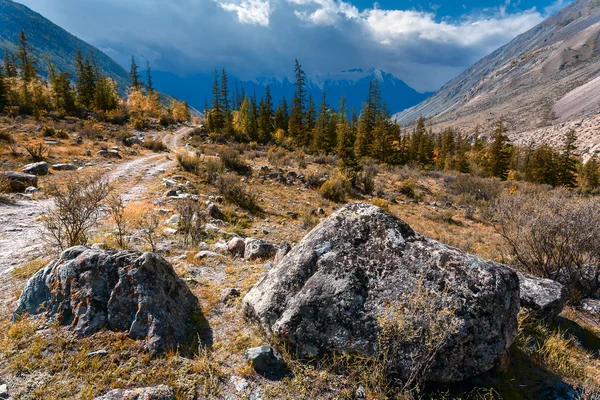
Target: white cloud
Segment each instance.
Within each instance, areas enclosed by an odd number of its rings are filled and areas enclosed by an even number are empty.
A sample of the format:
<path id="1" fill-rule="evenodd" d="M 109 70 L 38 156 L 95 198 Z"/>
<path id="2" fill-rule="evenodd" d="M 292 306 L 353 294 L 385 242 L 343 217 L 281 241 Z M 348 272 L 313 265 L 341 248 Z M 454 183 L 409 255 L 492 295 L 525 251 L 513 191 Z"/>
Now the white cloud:
<path id="1" fill-rule="evenodd" d="M 218 3 L 224 10 L 236 13 L 239 21 L 243 23 L 263 26 L 268 28 L 270 21 L 270 16 L 272 11 L 272 7 L 269 0 L 243 0 L 240 4 L 230 3 Z"/>

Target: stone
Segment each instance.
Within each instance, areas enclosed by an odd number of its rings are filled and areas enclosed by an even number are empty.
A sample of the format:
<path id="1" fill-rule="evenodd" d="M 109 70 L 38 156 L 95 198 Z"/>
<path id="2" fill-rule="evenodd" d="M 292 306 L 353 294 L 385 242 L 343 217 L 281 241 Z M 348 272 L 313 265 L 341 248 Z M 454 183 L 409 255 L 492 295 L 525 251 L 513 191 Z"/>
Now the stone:
<path id="1" fill-rule="evenodd" d="M 29 187 L 38 187 L 38 176 L 21 172 L 9 171 L 0 171 L 0 177 L 8 181 L 10 188 L 11 192 L 21 192 L 25 191 Z"/>
<path id="2" fill-rule="evenodd" d="M 519 309 L 519 282 L 517 274 L 506 266 L 483 259 L 417 234 L 406 223 L 377 207 L 362 203 L 352 203 L 341 208 L 319 224 L 247 293 L 242 302 L 242 311 L 246 318 L 260 327 L 268 338 L 288 346 L 302 358 L 318 357 L 333 352 L 378 357 L 386 350 L 388 371 L 404 379 L 416 371 L 415 361 L 422 355 L 423 335 L 413 336 L 404 343 L 390 331 L 382 337 L 383 321 L 394 321 L 394 315 L 401 315 L 409 326 L 418 329 L 432 329 L 436 326 L 427 323 L 434 318 L 443 318 L 444 328 L 433 332 L 445 338 L 433 356 L 431 365 L 423 375 L 424 380 L 444 383 L 460 381 L 490 370 L 511 345 L 517 335 L 517 316 Z M 428 311 L 404 315 L 407 305 Z"/>
<path id="3" fill-rule="evenodd" d="M 163 232 L 170 235 L 176 235 L 178 232 L 178 230 L 173 228 L 165 228 L 164 227 Z"/>
<path id="4" fill-rule="evenodd" d="M 47 162 L 41 161 L 43 162 L 38 162 L 25 165 L 22 170 L 24 173 L 33 175 L 40 176 L 48 175 L 49 171 L 49 165 Z"/>
<path id="5" fill-rule="evenodd" d="M 277 252 L 273 261 L 274 264 L 278 264 L 290 251 L 292 246 L 288 243 L 284 243 L 284 244 L 280 246 Z"/>
<path id="6" fill-rule="evenodd" d="M 593 315 L 597 317 L 600 316 L 600 299 L 586 299 L 582 300 L 579 308 L 584 311 Z"/>
<path id="7" fill-rule="evenodd" d="M 165 221 L 166 223 L 166 224 L 174 226 L 179 226 L 180 218 L 181 220 L 181 215 L 179 214 L 175 214 L 173 215 Z"/>
<path id="8" fill-rule="evenodd" d="M 178 195 L 177 190 L 173 189 L 169 189 L 171 190 L 166 191 L 164 195 L 166 197 L 177 197 Z"/>
<path id="9" fill-rule="evenodd" d="M 562 284 L 552 280 L 540 278 L 517 272 L 520 284 L 520 301 L 521 307 L 529 311 L 531 316 L 541 320 L 547 319 L 551 320 L 556 316 L 561 313 L 566 301 L 566 292 Z"/>
<path id="10" fill-rule="evenodd" d="M 61 171 L 73 171 L 78 169 L 78 168 L 75 164 L 71 163 L 60 163 L 56 164 L 53 164 L 52 167 L 54 170 Z"/>
<path id="11" fill-rule="evenodd" d="M 245 357 L 253 367 L 258 374 L 267 374 L 279 372 L 286 367 L 284 360 L 276 350 L 266 344 L 255 348 L 248 349 L 245 353 Z"/>
<path id="12" fill-rule="evenodd" d="M 225 217 L 221 210 L 214 203 L 210 202 L 207 207 L 207 214 L 212 218 L 218 220 L 223 220 Z"/>
<path id="13" fill-rule="evenodd" d="M 107 355 L 108 355 L 108 351 L 104 349 L 96 351 L 92 352 L 91 352 L 86 355 L 87 358 L 98 357 L 103 357 Z"/>
<path id="14" fill-rule="evenodd" d="M 39 314 L 44 313 L 46 317 L 72 329 L 78 337 L 89 336 L 105 328 L 114 331 L 127 332 L 131 338 L 143 340 L 150 353 L 154 354 L 177 348 L 197 331 L 191 317 L 195 315 L 201 318 L 198 300 L 168 262 L 156 254 L 130 251 L 113 251 L 76 246 L 63 251 L 60 256 L 35 274 L 27 283 L 19 299 L 17 310 L 13 313 L 13 321 L 25 314 Z"/>
<path id="15" fill-rule="evenodd" d="M 1 386 L 0 384 L 0 399 L 9 399 L 10 396 L 9 395 L 8 387 L 6 384 L 2 384 Z"/>
<path id="16" fill-rule="evenodd" d="M 268 259 L 274 257 L 278 249 L 272 244 L 262 239 L 248 238 L 245 242 L 245 246 L 244 259 L 251 261 Z"/>
<path id="17" fill-rule="evenodd" d="M 215 252 L 204 250 L 196 254 L 194 258 L 195 260 L 199 260 L 209 258 L 220 258 L 224 257 L 220 254 Z"/>
<path id="18" fill-rule="evenodd" d="M 40 191 L 41 190 L 36 187 L 32 186 L 25 188 L 25 194 L 29 194 L 29 195 L 40 192 Z"/>
<path id="19" fill-rule="evenodd" d="M 118 150 L 112 149 L 105 149 L 98 151 L 98 155 L 109 158 L 122 158 Z"/>
<path id="20" fill-rule="evenodd" d="M 139 388 L 131 389 L 114 389 L 102 396 L 96 397 L 95 400 L 174 400 L 176 399 L 174 391 L 169 387 L 165 385 L 161 385 L 154 387 Z"/>
<path id="21" fill-rule="evenodd" d="M 246 246 L 245 242 L 242 238 L 236 237 L 234 237 L 228 242 L 227 247 L 228 245 L 228 250 L 234 257 L 238 257 L 240 258 L 244 257 L 245 250 Z"/>
<path id="22" fill-rule="evenodd" d="M 235 298 L 239 297 L 241 294 L 240 290 L 236 288 L 227 288 L 223 289 L 220 295 L 220 301 L 225 304 L 229 303 L 229 302 Z"/>
<path id="23" fill-rule="evenodd" d="M 125 143 L 130 146 L 133 145 L 137 144 L 141 144 L 143 143 L 143 139 L 137 136 L 132 136 L 125 139 Z"/>

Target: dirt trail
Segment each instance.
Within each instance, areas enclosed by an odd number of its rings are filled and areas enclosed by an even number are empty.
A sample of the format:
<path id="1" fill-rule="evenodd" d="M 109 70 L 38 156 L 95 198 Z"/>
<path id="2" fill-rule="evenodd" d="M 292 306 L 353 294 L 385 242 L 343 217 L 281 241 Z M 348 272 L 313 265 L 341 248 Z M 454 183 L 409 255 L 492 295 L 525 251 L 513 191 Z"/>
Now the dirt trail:
<path id="1" fill-rule="evenodd" d="M 20 200 L 16 203 L 10 205 L 0 204 L 0 278 L 8 273 L 17 266 L 43 255 L 44 244 L 40 238 L 40 225 L 38 219 L 41 213 L 54 204 L 50 198 L 43 200 Z M 109 180 L 118 184 L 122 181 L 134 180 L 135 185 L 124 190 L 121 194 L 126 202 L 135 200 L 145 192 L 147 182 L 155 176 L 165 171 L 174 165 L 175 161 L 163 155 L 152 154 L 111 166 L 114 168 L 106 173 Z M 164 136 L 162 141 L 175 151 L 179 146 L 182 137 L 190 133 L 192 128 L 184 127 L 174 132 Z"/>

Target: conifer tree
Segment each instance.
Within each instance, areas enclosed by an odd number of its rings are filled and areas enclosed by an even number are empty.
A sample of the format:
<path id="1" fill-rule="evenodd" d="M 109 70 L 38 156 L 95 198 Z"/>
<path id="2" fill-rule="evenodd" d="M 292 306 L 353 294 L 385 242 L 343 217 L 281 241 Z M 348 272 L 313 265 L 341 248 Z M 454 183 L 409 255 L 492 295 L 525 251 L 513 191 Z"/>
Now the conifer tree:
<path id="1" fill-rule="evenodd" d="M 229 113 L 230 109 L 229 93 L 228 84 L 228 78 L 226 72 L 224 68 L 222 68 L 221 74 L 220 97 L 220 103 L 222 107 L 224 115 Z"/>
<path id="2" fill-rule="evenodd" d="M 109 78 L 103 73 L 99 77 L 96 87 L 95 85 L 94 105 L 97 110 L 104 111 L 108 111 L 116 109 L 118 102 L 118 93 L 116 89 L 116 85 L 113 80 Z"/>
<path id="3" fill-rule="evenodd" d="M 209 126 L 213 131 L 220 132 L 224 129 L 224 113 L 222 101 L 222 94 L 220 84 L 219 72 L 215 68 L 214 75 L 214 79 L 212 89 L 212 105 L 210 113 L 210 118 L 211 118 Z"/>
<path id="4" fill-rule="evenodd" d="M 147 61 L 146 76 L 146 86 L 147 92 L 148 94 L 152 94 L 154 91 L 152 76 L 151 71 L 151 66 L 149 61 Z"/>
<path id="5" fill-rule="evenodd" d="M 15 78 L 18 76 L 18 72 L 17 68 L 15 55 L 9 53 L 7 49 L 5 49 L 4 56 L 4 69 L 5 77 L 8 78 Z"/>
<path id="6" fill-rule="evenodd" d="M 305 132 L 307 136 L 307 140 L 310 141 L 310 136 L 314 130 L 317 117 L 317 113 L 316 106 L 312 93 L 309 93 L 308 102 L 305 118 Z"/>
<path id="7" fill-rule="evenodd" d="M 24 31 L 21 31 L 19 37 L 19 43 L 17 49 L 17 57 L 19 61 L 20 65 L 21 74 L 21 78 L 26 84 L 32 81 L 37 78 L 37 73 L 36 60 L 32 53 L 29 42 L 25 35 Z"/>
<path id="8" fill-rule="evenodd" d="M 313 128 L 311 148 L 312 151 L 331 151 L 337 143 L 329 143 L 329 132 L 330 114 L 325 91 L 324 89 L 321 102 L 319 109 L 319 113 Z"/>
<path id="9" fill-rule="evenodd" d="M 356 113 L 353 111 L 352 122 L 350 124 L 347 117 L 346 102 L 345 97 L 342 96 L 339 109 L 339 121 L 336 128 L 337 143 L 336 148 L 336 152 L 340 160 L 340 168 L 342 172 L 349 180 L 354 187 L 356 184 L 356 179 L 360 170 L 360 162 L 355 153 L 356 127 Z"/>
<path id="10" fill-rule="evenodd" d="M 589 161 L 582 167 L 581 175 L 582 185 L 585 191 L 590 192 L 595 191 L 600 185 L 600 163 L 596 154 L 595 153 Z"/>
<path id="11" fill-rule="evenodd" d="M 289 114 L 288 105 L 285 96 L 284 96 L 281 101 L 278 105 L 275 115 L 275 126 L 276 130 L 280 129 L 287 132 L 289 123 Z"/>
<path id="12" fill-rule="evenodd" d="M 0 110 L 4 108 L 7 104 L 8 98 L 8 91 L 7 86 L 5 82 L 5 74 L 4 69 L 1 65 L 0 68 Z"/>
<path id="13" fill-rule="evenodd" d="M 570 130 L 566 135 L 563 143 L 563 147 L 560 156 L 558 175 L 558 185 L 559 185 L 571 188 L 575 187 L 577 183 L 577 166 L 578 160 L 575 154 L 576 148 L 575 144 L 577 137 L 574 130 Z"/>
<path id="14" fill-rule="evenodd" d="M 136 64 L 134 56 L 132 56 L 131 59 L 131 64 L 130 69 L 129 76 L 131 83 L 131 88 L 134 90 L 140 90 L 141 88 L 140 78 L 137 64 Z"/>
<path id="15" fill-rule="evenodd" d="M 90 59 L 89 57 L 84 57 L 79 49 L 75 58 L 76 70 L 76 87 L 77 99 L 80 104 L 86 108 L 91 106 L 94 101 L 96 93 L 96 86 L 98 79 L 98 72 L 94 63 Z"/>
<path id="16" fill-rule="evenodd" d="M 297 58 L 295 61 L 295 84 L 296 88 L 294 96 L 292 100 L 288 126 L 288 133 L 299 145 L 306 145 L 305 122 L 305 118 L 304 114 L 306 97 L 306 90 L 305 86 L 306 82 L 306 76 Z"/>
<path id="17" fill-rule="evenodd" d="M 259 134 L 258 117 L 259 119 L 257 102 L 256 93 L 250 98 L 249 115 L 249 126 L 248 126 L 250 141 L 258 142 L 259 138 Z"/>
<path id="18" fill-rule="evenodd" d="M 269 85 L 267 85 L 265 89 L 265 97 L 261 100 L 259 110 L 259 119 L 258 123 L 259 127 L 259 141 L 262 143 L 267 143 L 271 140 L 274 129 L 274 121 L 273 106 L 271 94 Z"/>
<path id="19" fill-rule="evenodd" d="M 506 180 L 508 175 L 512 152 L 512 146 L 510 143 L 509 138 L 505 135 L 506 129 L 502 123 L 498 123 L 494 131 L 492 138 L 493 140 L 487 151 L 484 168 L 485 172 L 490 176 Z"/>
<path id="20" fill-rule="evenodd" d="M 558 181 L 557 169 L 558 163 L 558 159 L 556 151 L 550 145 L 542 145 L 535 147 L 531 146 L 525 150 L 524 173 L 524 180 L 535 183 L 556 186 Z"/>

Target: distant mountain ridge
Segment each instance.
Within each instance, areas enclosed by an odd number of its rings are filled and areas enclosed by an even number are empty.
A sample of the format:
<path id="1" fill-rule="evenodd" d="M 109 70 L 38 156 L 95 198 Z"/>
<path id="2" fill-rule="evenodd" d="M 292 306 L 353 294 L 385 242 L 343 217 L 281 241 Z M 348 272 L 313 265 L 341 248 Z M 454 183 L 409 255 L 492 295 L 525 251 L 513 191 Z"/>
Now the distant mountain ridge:
<path id="1" fill-rule="evenodd" d="M 10 0 L 0 0 L 0 49 L 8 48 L 13 53 L 18 40 L 20 31 L 23 30 L 35 51 L 35 55 L 40 59 L 38 70 L 45 71 L 45 67 L 42 56 L 48 56 L 60 71 L 70 72 L 74 79 L 75 69 L 74 58 L 79 48 L 85 56 L 93 53 L 99 68 L 115 80 L 121 89 L 128 87 L 129 77 L 125 69 L 100 50 L 92 46 L 25 6 Z"/>
<path id="2" fill-rule="evenodd" d="M 307 79 L 307 90 L 314 97 L 316 104 L 320 103 L 323 90 L 327 91 L 327 103 L 334 107 L 339 105 L 342 95 L 345 95 L 348 109 L 354 108 L 358 112 L 366 98 L 368 91 L 369 83 L 375 79 L 379 81 L 383 97 L 386 102 L 391 113 L 398 112 L 414 105 L 427 98 L 432 93 L 420 93 L 410 87 L 405 83 L 391 74 L 378 70 L 373 69 L 366 71 L 359 69 L 351 69 L 335 74 L 318 75 L 312 79 Z M 169 93 L 179 98 L 186 99 L 188 103 L 198 109 L 203 110 L 205 101 L 210 107 L 211 89 L 214 79 L 214 74 L 199 74 L 186 77 L 180 77 L 171 73 L 160 71 L 153 71 L 155 87 L 159 90 Z M 244 90 L 246 94 L 252 96 L 255 92 L 258 98 L 264 95 L 266 86 L 269 85 L 274 101 L 278 102 L 284 97 L 290 102 L 295 90 L 294 83 L 287 78 L 280 78 L 265 76 L 250 80 L 240 80 L 230 75 L 229 80 L 229 89 L 235 93 L 237 81 L 238 91 Z"/>

